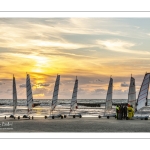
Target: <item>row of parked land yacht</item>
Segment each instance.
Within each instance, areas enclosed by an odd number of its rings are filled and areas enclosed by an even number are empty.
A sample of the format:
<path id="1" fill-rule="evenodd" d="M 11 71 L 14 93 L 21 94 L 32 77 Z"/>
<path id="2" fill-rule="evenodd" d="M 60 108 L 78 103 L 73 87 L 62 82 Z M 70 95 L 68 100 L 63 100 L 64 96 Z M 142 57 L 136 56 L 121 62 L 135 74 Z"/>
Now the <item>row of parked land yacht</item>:
<path id="1" fill-rule="evenodd" d="M 54 111 L 57 105 L 58 96 L 60 80 L 60 75 L 57 75 L 56 78 L 53 94 L 52 101 L 50 109 L 50 114 L 49 114 L 43 117 L 46 119 L 49 118 L 55 119 L 53 118 L 59 118 L 63 119 L 64 118 L 71 117 L 75 118 L 77 117 L 82 118 L 82 116 L 80 113 L 76 113 L 76 109 L 78 108 L 77 101 L 78 84 L 78 80 L 77 77 L 76 77 L 74 85 L 70 107 L 70 112 L 69 110 L 68 114 L 63 114 L 57 113 L 59 114 L 54 113 Z M 128 96 L 128 103 L 133 106 L 133 107 L 135 110 L 135 112 L 141 109 L 142 107 L 147 106 L 147 102 L 149 86 L 150 78 L 150 73 L 146 73 L 143 80 L 138 96 L 137 101 L 136 98 L 136 93 L 135 80 L 131 75 L 130 82 Z M 109 86 L 108 84 L 108 89 L 106 97 L 105 109 L 103 115 L 102 114 L 98 116 L 98 118 L 105 117 L 107 117 L 109 120 L 109 117 L 115 117 L 115 115 L 116 114 L 112 113 L 112 105 L 113 85 L 113 81 L 112 77 L 110 77 Z M 26 79 L 27 107 L 27 112 L 24 116 L 23 114 L 22 118 L 27 119 L 34 119 L 34 116 L 32 116 L 32 108 L 35 107 L 34 104 L 30 79 L 30 77 L 28 73 Z M 14 119 L 17 117 L 19 120 L 21 117 L 22 116 L 16 116 L 17 104 L 17 96 L 16 83 L 14 75 L 13 76 L 13 113 L 9 117 Z M 140 115 L 135 117 L 141 118 L 142 116 Z M 144 116 L 142 117 L 146 117 L 147 118 L 149 116 Z M 5 116 L 5 120 L 7 117 L 8 116 Z"/>

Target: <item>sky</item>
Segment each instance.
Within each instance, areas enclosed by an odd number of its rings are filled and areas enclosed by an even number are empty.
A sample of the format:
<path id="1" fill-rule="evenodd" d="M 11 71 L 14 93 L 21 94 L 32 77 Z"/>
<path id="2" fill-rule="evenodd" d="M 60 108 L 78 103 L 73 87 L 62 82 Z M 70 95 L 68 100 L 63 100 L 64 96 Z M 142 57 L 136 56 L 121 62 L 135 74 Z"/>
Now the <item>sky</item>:
<path id="1" fill-rule="evenodd" d="M 146 72 L 150 72 L 150 18 L 0 18 L 0 87 L 0 99 L 12 99 L 12 79 L 14 74 L 16 81 L 18 99 L 26 99 L 26 90 L 25 86 L 26 82 L 26 71 L 30 76 L 34 100 L 35 99 L 51 99 L 57 74 L 60 74 L 60 78 L 59 99 L 71 99 L 76 75 L 79 83 L 78 88 L 78 99 L 105 99 L 108 87 L 110 76 L 112 76 L 114 82 L 113 87 L 113 99 L 127 99 L 131 74 L 135 78 L 136 90 L 136 94 L 137 96 L 143 79 Z"/>

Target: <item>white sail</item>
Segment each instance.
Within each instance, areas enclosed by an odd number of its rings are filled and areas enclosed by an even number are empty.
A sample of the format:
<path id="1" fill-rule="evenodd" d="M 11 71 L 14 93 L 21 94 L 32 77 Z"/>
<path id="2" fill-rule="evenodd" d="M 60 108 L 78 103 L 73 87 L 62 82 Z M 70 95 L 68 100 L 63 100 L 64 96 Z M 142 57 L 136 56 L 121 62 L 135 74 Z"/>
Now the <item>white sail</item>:
<path id="1" fill-rule="evenodd" d="M 17 93 L 16 86 L 15 77 L 13 75 L 13 114 L 14 116 L 17 108 Z"/>
<path id="2" fill-rule="evenodd" d="M 136 108 L 136 94 L 135 83 L 135 79 L 132 77 L 131 76 L 129 89 L 128 98 L 128 103 L 134 107 L 132 108 Z"/>
<path id="3" fill-rule="evenodd" d="M 55 83 L 53 94 L 51 107 L 51 111 L 53 111 L 55 108 L 57 104 L 58 94 L 59 90 L 60 76 L 61 75 L 57 75 L 57 77 Z"/>
<path id="4" fill-rule="evenodd" d="M 149 87 L 150 77 L 150 73 L 146 73 L 143 80 L 139 93 L 137 101 L 137 110 L 141 109 L 142 107 L 147 106 L 148 91 Z"/>
<path id="5" fill-rule="evenodd" d="M 30 77 L 28 73 L 27 75 L 26 82 L 26 89 L 27 99 L 27 103 L 28 111 L 29 113 L 32 109 L 33 105 L 33 101 L 32 90 L 30 81 Z"/>
<path id="6" fill-rule="evenodd" d="M 105 109 L 105 113 L 109 113 L 112 109 L 112 99 L 113 85 L 113 80 L 114 79 L 110 78 L 108 89 L 106 99 Z"/>
<path id="7" fill-rule="evenodd" d="M 77 110 L 77 98 L 78 84 L 78 79 L 76 78 L 73 91 L 72 96 L 71 104 L 70 111 L 70 112 L 75 110 L 76 108 Z"/>

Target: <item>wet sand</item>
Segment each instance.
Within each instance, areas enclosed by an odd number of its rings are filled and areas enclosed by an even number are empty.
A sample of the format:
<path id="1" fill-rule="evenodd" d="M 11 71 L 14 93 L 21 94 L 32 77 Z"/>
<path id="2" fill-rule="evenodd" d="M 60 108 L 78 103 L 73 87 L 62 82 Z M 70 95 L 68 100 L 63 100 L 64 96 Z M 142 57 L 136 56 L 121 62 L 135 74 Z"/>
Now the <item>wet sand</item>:
<path id="1" fill-rule="evenodd" d="M 103 118 L 99 119 L 98 117 L 92 117 L 74 118 L 76 119 L 71 118 L 59 119 L 61 118 L 53 119 L 44 119 L 44 117 L 42 118 L 34 118 L 34 120 L 30 120 L 20 119 L 21 120 L 7 118 L 6 121 L 4 118 L 0 118 L 0 132 L 96 132 L 94 133 L 101 132 L 150 132 L 150 120 L 138 120 L 140 119 L 134 120 L 117 120 L 114 118 L 106 119 L 108 118 Z"/>

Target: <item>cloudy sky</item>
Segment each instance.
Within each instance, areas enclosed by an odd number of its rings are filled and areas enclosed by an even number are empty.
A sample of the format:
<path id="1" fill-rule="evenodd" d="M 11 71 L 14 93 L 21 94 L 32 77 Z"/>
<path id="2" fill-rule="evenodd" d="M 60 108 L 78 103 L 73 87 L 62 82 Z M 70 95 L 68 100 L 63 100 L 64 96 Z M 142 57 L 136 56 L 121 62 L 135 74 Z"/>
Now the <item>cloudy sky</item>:
<path id="1" fill-rule="evenodd" d="M 26 91 L 25 87 L 26 77 L 26 71 L 30 74 L 32 84 L 33 96 L 34 98 L 45 99 L 43 98 L 51 99 L 53 91 L 55 79 L 57 74 L 60 74 L 61 84 L 59 94 L 59 99 L 71 99 L 75 77 L 78 76 L 79 83 L 78 96 L 79 99 L 97 99 L 106 98 L 106 95 L 109 81 L 111 74 L 114 81 L 113 92 L 113 98 L 128 98 L 128 87 L 131 75 L 135 78 L 137 95 L 144 76 L 145 72 L 150 72 L 150 18 L 29 18 L 0 18 L 0 88 L 0 99 L 8 98 L 12 98 L 12 77 L 14 73 L 16 79 L 18 99 L 26 99 Z"/>

